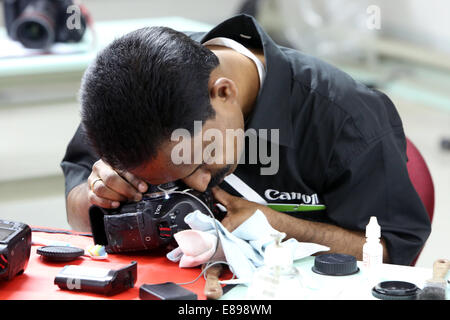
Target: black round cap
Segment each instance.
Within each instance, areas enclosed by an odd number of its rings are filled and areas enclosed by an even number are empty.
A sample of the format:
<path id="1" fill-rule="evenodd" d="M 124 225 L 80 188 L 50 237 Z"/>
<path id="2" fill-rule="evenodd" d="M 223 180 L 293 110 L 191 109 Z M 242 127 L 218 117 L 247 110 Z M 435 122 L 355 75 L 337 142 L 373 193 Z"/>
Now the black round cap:
<path id="1" fill-rule="evenodd" d="M 387 300 L 416 300 L 417 294 L 421 291 L 415 284 L 407 282 L 401 281 L 385 281 L 377 284 L 372 290 L 372 295 L 378 299 Z"/>
<path id="2" fill-rule="evenodd" d="M 52 261 L 71 261 L 83 255 L 84 255 L 84 250 L 80 248 L 67 246 L 45 246 L 37 249 L 37 253 L 43 257 L 47 260 Z"/>
<path id="3" fill-rule="evenodd" d="M 323 275 L 342 276 L 354 274 L 358 272 L 357 261 L 355 257 L 350 255 L 333 253 L 331 254 L 323 254 L 315 257 L 314 265 L 311 270 L 319 274 Z"/>

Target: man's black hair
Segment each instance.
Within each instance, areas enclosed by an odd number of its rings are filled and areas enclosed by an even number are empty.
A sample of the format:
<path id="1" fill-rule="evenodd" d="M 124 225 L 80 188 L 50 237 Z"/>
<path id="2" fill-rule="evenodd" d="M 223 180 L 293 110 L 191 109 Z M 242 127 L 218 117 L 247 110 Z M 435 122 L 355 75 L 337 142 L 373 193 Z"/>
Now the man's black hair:
<path id="1" fill-rule="evenodd" d="M 80 93 L 82 125 L 89 142 L 100 157 L 116 169 L 132 169 L 155 157 L 162 143 L 169 140 L 173 130 L 180 128 L 187 129 L 192 135 L 194 130 L 194 121 L 205 121 L 216 116 L 209 99 L 208 83 L 211 71 L 219 64 L 218 58 L 211 51 L 182 33 L 166 27 L 147 27 L 132 32 L 115 40 L 101 52 L 87 70 L 83 78 Z"/>

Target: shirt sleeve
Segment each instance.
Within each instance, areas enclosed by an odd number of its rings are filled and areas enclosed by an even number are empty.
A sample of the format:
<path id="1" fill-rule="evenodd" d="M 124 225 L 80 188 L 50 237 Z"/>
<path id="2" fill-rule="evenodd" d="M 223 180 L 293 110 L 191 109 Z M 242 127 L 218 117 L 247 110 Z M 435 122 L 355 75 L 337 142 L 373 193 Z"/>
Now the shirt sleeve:
<path id="1" fill-rule="evenodd" d="M 65 194 L 66 198 L 71 190 L 78 185 L 85 182 L 89 176 L 92 170 L 92 166 L 98 158 L 93 150 L 87 142 L 81 125 L 79 125 L 74 136 L 68 144 L 65 155 L 60 165 L 64 174 L 65 182 Z"/>
<path id="2" fill-rule="evenodd" d="M 389 131 L 370 141 L 359 138 L 354 127 L 350 124 L 345 126 L 337 139 L 326 176 L 326 185 L 323 196 L 329 218 L 338 225 L 348 229 L 364 231 L 371 216 L 376 216 L 381 228 L 382 236 L 385 240 L 391 263 L 395 264 L 410 265 L 423 246 L 431 231 L 431 223 L 425 208 L 409 178 L 406 163 L 406 140 L 402 127 L 393 128 Z"/>

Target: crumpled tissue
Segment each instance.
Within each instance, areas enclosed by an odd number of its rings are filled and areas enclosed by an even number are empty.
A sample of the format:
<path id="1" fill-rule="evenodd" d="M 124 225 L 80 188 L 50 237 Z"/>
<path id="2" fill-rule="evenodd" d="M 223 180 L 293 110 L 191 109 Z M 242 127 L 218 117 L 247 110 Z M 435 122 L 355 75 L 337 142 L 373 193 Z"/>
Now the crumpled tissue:
<path id="1" fill-rule="evenodd" d="M 228 231 L 219 221 L 196 210 L 185 217 L 185 221 L 192 229 L 178 232 L 174 236 L 179 246 L 167 254 L 167 258 L 174 262 L 179 262 L 179 267 L 194 267 L 207 262 L 226 261 L 237 278 L 250 278 L 256 269 L 264 264 L 264 255 L 266 247 L 274 242 L 273 234 L 280 233 L 270 225 L 265 216 L 260 210 L 256 210 L 254 214 L 232 232 Z M 321 251 L 328 251 L 329 247 L 313 243 L 300 242 L 293 238 L 280 243 L 291 250 L 294 261 Z M 220 240 L 218 244 L 217 235 Z"/>

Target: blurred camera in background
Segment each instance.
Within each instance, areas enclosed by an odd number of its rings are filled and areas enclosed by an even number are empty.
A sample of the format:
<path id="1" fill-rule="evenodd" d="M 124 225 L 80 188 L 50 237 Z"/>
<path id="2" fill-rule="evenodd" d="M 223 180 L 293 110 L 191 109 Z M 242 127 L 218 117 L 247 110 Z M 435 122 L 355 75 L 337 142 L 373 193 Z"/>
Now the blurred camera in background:
<path id="1" fill-rule="evenodd" d="M 87 18 L 82 6 L 75 4 L 73 0 L 4 0 L 4 5 L 5 23 L 8 35 L 12 39 L 20 42 L 24 47 L 32 49 L 47 49 L 56 42 L 79 42 L 83 37 L 86 28 Z"/>

